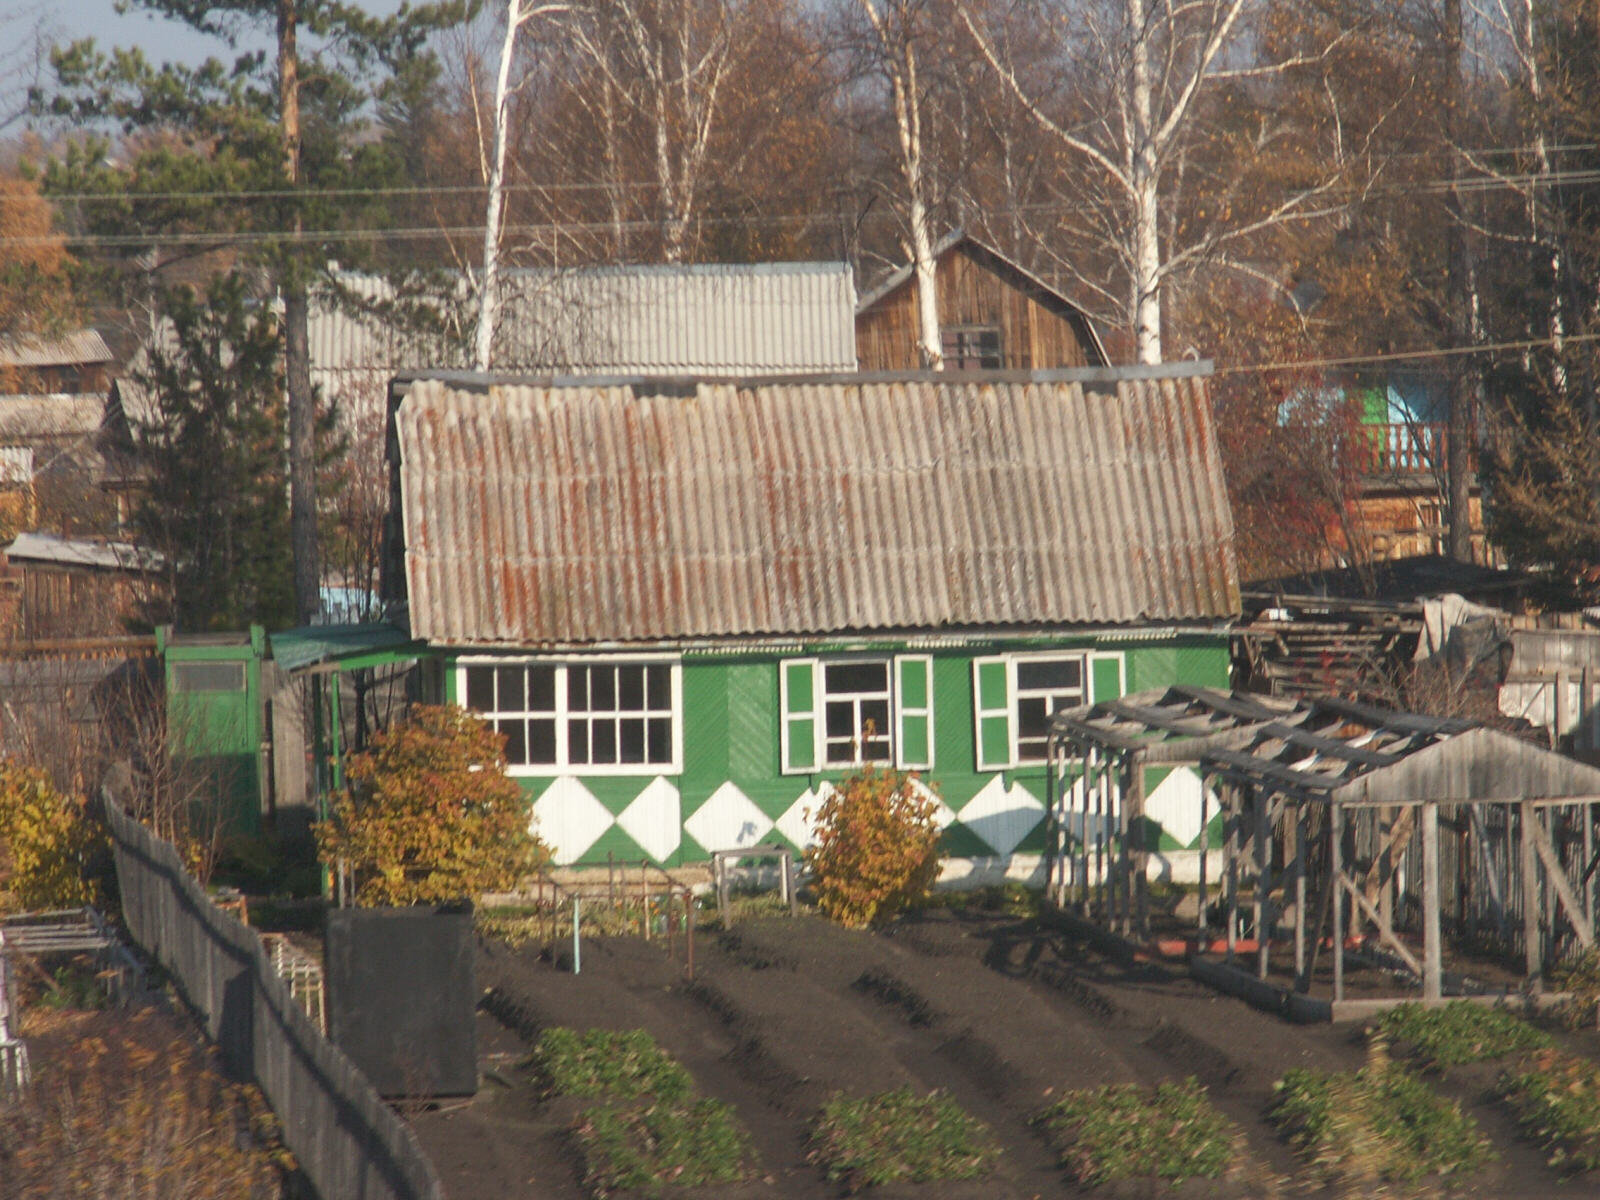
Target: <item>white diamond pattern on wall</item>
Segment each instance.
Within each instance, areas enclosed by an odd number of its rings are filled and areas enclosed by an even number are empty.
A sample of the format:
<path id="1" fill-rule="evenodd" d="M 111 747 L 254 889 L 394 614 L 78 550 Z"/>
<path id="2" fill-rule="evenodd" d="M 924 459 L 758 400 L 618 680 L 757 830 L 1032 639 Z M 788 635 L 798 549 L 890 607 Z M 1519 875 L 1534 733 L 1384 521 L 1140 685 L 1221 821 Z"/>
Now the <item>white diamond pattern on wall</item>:
<path id="1" fill-rule="evenodd" d="M 775 825 L 733 782 L 725 782 L 684 823 L 685 830 L 706 850 L 740 849 L 757 844 Z"/>
<path id="2" fill-rule="evenodd" d="M 958 817 L 964 825 L 992 847 L 998 856 L 1009 856 L 1045 816 L 1044 804 L 1017 783 L 1007 789 L 999 776 L 994 776 L 961 810 Z"/>
<path id="3" fill-rule="evenodd" d="M 912 780 L 912 788 L 924 799 L 932 799 L 936 802 L 935 819 L 936 823 L 941 830 L 945 829 L 957 819 L 956 815 L 936 792 L 918 780 Z"/>
<path id="4" fill-rule="evenodd" d="M 579 859 L 613 824 L 614 817 L 577 778 L 562 775 L 553 782 L 533 805 L 531 830 L 551 847 L 554 862 L 559 865 L 569 864 Z"/>
<path id="5" fill-rule="evenodd" d="M 815 818 L 822 805 L 834 790 L 831 784 L 825 781 L 814 791 L 809 788 L 777 819 L 775 825 L 779 832 L 795 846 L 803 850 L 815 842 Z"/>
<path id="6" fill-rule="evenodd" d="M 1168 774 L 1147 798 L 1145 810 L 1148 817 L 1160 825 L 1165 833 L 1185 848 L 1196 844 L 1201 829 L 1200 806 L 1202 785 L 1200 777 L 1188 767 L 1179 767 Z M 1209 814 L 1214 817 L 1218 810 L 1218 800 L 1214 793 L 1210 797 Z"/>
<path id="7" fill-rule="evenodd" d="M 663 861 L 676 852 L 680 844 L 682 827 L 679 791 L 663 777 L 657 777 L 628 805 L 616 820 L 617 825 L 632 838 L 655 860 Z"/>

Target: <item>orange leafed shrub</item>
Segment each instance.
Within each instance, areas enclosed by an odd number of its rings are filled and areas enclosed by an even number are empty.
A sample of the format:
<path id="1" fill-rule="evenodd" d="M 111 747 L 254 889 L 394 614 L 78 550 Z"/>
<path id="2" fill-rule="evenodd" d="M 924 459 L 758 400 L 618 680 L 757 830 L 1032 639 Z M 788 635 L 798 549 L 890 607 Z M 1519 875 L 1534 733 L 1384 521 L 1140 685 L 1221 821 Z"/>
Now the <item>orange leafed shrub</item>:
<path id="1" fill-rule="evenodd" d="M 41 910 L 75 907 L 97 902 L 96 888 L 86 869 L 105 844 L 105 829 L 89 815 L 83 799 L 59 791 L 42 770 L 0 760 L 0 909 Z"/>
<path id="2" fill-rule="evenodd" d="M 869 766 L 843 779 L 816 813 L 816 844 L 806 851 L 806 863 L 812 874 L 819 907 L 832 919 L 851 927 L 863 927 L 887 919 L 925 896 L 938 874 L 940 830 L 936 822 L 937 800 L 915 787 L 916 774 Z"/>
<path id="3" fill-rule="evenodd" d="M 364 905 L 413 905 L 477 898 L 481 892 L 508 889 L 546 857 L 543 846 L 529 831 L 529 814 L 520 787 L 504 773 L 503 737 L 459 707 L 416 705 L 408 717 L 375 736 L 370 750 L 350 756 L 345 770 L 350 787 L 335 796 L 332 819 L 316 826 L 319 855 L 332 866 L 342 861 L 355 872 L 357 902 Z"/>

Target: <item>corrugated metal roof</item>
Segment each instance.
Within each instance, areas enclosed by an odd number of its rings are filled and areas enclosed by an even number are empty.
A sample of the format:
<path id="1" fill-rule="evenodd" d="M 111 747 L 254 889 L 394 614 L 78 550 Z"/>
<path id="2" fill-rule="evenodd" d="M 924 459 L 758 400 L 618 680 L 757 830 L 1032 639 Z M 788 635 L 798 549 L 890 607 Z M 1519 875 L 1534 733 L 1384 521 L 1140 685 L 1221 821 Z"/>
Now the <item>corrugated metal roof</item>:
<path id="1" fill-rule="evenodd" d="M 1237 613 L 1239 601 L 1232 526 L 1203 376 L 1171 377 L 1085 387 L 1081 379 L 881 378 L 660 387 L 614 385 L 457 387 L 441 380 L 417 382 L 396 411 L 411 630 L 440 644 L 519 645 L 857 631 L 1220 619 Z"/>
<path id="2" fill-rule="evenodd" d="M 113 357 L 103 337 L 95 329 L 82 329 L 58 335 L 48 336 L 28 334 L 0 336 L 0 365 L 27 368 L 109 363 Z"/>
<path id="3" fill-rule="evenodd" d="M 19 534 L 5 549 L 6 556 L 13 562 L 36 562 L 64 566 L 77 566 L 130 571 L 155 571 L 162 567 L 164 560 L 159 553 L 126 543 L 67 538 L 45 533 L 25 532 Z"/>
<path id="4" fill-rule="evenodd" d="M 782 263 L 613 267 L 511 272 L 507 275 L 494 355 L 496 369 L 504 371 L 556 371 L 573 374 L 645 374 L 731 377 L 855 370 L 854 286 L 847 263 Z M 475 311 L 463 288 L 453 323 L 458 328 L 427 337 L 405 334 L 381 318 L 354 314 L 326 299 L 314 304 L 309 333 L 313 373 L 330 395 L 368 375 L 381 381 L 399 371 L 469 366 L 468 336 Z M 390 298 L 389 284 L 375 277 L 346 274 L 339 281 L 351 294 L 376 303 Z"/>
<path id="5" fill-rule="evenodd" d="M 23 395 L 0 395 L 0 439 L 16 441 L 35 441 L 92 435 L 100 429 L 105 417 L 105 400 L 100 394 L 27 394 Z"/>

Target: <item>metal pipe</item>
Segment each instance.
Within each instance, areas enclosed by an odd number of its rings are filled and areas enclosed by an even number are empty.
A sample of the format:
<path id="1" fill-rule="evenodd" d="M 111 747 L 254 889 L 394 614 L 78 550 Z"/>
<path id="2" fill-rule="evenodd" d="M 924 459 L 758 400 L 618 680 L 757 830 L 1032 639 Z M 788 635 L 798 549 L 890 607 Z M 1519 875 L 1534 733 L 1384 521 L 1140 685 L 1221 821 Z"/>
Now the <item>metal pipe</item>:
<path id="1" fill-rule="evenodd" d="M 573 895 L 573 931 L 572 936 L 573 958 L 573 975 L 581 974 L 581 940 L 580 927 L 581 921 L 579 896 Z"/>

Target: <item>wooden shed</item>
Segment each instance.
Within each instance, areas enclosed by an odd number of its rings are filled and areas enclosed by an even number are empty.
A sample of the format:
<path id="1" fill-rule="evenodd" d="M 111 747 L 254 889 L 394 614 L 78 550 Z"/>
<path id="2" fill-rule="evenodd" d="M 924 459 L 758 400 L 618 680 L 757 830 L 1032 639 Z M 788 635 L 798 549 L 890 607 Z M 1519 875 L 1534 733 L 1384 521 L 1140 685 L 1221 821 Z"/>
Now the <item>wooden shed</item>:
<path id="1" fill-rule="evenodd" d="M 1330 698 L 1264 705 L 1261 697 L 1174 688 L 1080 708 L 1055 717 L 1051 734 L 1052 890 L 1056 900 L 1124 933 L 1148 930 L 1140 831 L 1148 770 L 1182 761 L 1196 765 L 1207 785 L 1200 790 L 1201 862 L 1196 951 L 1202 967 L 1219 923 L 1228 963 L 1251 954 L 1259 983 L 1270 981 L 1275 940 L 1292 943 L 1293 972 L 1282 1002 L 1310 993 L 1325 939 L 1329 977 L 1323 1017 L 1354 1017 L 1416 995 L 1386 995 L 1393 987 L 1368 988 L 1360 999 L 1347 996 L 1347 970 L 1353 964 L 1382 979 L 1410 977 L 1425 1003 L 1450 995 L 1494 997 L 1544 991 L 1548 966 L 1594 945 L 1597 900 L 1595 816 L 1600 799 L 1600 770 L 1467 721 L 1391 710 Z M 1215 844 L 1222 850 L 1221 891 L 1213 906 L 1207 888 L 1207 851 Z M 1252 919 L 1242 920 L 1246 894 Z"/>
<path id="2" fill-rule="evenodd" d="M 1079 307 L 1000 251 L 968 235 L 957 232 L 936 248 L 936 277 L 944 359 L 947 370 L 995 369 L 1016 370 L 1108 366 L 1107 354 L 1091 321 Z M 917 344 L 917 298 L 914 272 L 909 265 L 896 271 L 862 298 L 856 312 L 857 354 L 863 372 L 917 370 L 921 365 Z"/>

